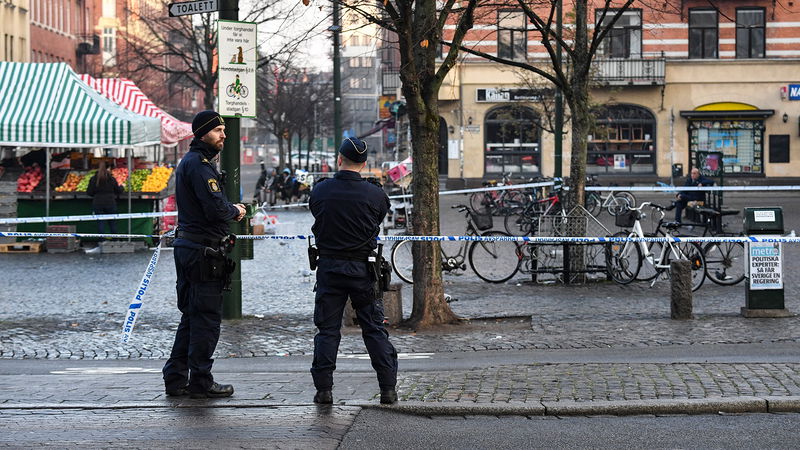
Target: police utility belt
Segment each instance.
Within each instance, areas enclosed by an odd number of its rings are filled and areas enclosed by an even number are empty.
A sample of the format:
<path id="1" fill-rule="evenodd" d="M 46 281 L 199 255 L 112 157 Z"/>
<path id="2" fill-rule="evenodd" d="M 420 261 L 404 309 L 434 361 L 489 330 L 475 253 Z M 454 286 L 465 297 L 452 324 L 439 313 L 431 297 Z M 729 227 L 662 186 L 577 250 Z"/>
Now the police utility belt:
<path id="1" fill-rule="evenodd" d="M 313 245 L 309 239 L 308 255 L 309 257 L 309 266 L 311 270 L 316 270 L 319 258 L 322 257 L 342 260 L 368 263 L 370 268 L 370 273 L 377 285 L 376 291 L 381 292 L 388 291 L 391 283 L 391 266 L 382 255 L 383 244 L 378 244 L 377 249 L 363 248 L 352 251 L 336 251 L 324 249 L 320 249 Z"/>
<path id="2" fill-rule="evenodd" d="M 236 238 L 235 234 L 230 234 L 220 237 L 196 234 L 178 230 L 175 235 L 177 239 L 185 239 L 203 246 L 202 252 L 204 264 L 203 273 L 210 279 L 223 280 L 223 289 L 227 291 L 231 290 L 231 274 L 235 271 L 236 263 L 229 256 L 235 246 Z"/>

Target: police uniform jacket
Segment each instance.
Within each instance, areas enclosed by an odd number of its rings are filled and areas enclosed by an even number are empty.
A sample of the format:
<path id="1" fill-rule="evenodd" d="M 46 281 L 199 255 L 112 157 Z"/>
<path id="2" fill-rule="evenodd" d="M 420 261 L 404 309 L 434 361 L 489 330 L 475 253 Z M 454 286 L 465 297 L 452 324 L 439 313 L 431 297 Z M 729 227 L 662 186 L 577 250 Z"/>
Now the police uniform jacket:
<path id="1" fill-rule="evenodd" d="M 363 179 L 358 172 L 343 170 L 336 173 L 333 178 L 317 183 L 312 190 L 309 203 L 315 222 L 312 228 L 320 252 L 350 252 L 361 249 L 374 249 L 377 245 L 375 238 L 378 236 L 381 224 L 389 209 L 389 200 L 382 188 Z"/>
<path id="2" fill-rule="evenodd" d="M 196 138 L 190 143 L 190 150 L 181 161 L 176 170 L 176 200 L 178 212 L 178 231 L 205 236 L 209 239 L 216 240 L 230 233 L 228 222 L 238 216 L 239 212 L 237 208 L 225 198 L 221 177 L 212 160 L 219 153 L 215 148 Z M 183 246 L 196 247 L 184 239 L 177 239 L 174 246 Z"/>

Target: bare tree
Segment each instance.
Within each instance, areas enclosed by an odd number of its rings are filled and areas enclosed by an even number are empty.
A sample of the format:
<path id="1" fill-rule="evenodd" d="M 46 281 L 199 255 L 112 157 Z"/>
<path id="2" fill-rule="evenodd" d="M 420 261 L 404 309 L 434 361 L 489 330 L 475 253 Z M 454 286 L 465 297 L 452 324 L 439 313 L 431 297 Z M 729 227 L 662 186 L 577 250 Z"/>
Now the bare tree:
<path id="1" fill-rule="evenodd" d="M 414 212 L 412 225 L 415 235 L 438 235 L 440 231 L 439 223 L 438 140 L 439 125 L 438 94 L 445 77 L 455 64 L 463 37 L 472 27 L 478 0 L 468 0 L 458 3 L 454 0 L 384 0 L 380 2 L 341 2 L 343 8 L 358 13 L 369 21 L 395 33 L 400 54 L 400 77 L 403 95 L 406 100 L 412 138 L 412 153 L 414 164 L 413 192 Z M 442 280 L 440 243 L 436 242 L 415 242 L 413 246 L 413 309 L 407 325 L 414 328 L 453 322 L 459 320 L 444 300 Z M 441 63 L 436 64 L 444 27 L 449 24 L 455 24 L 451 47 Z"/>
<path id="2" fill-rule="evenodd" d="M 143 30 L 137 33 L 122 33 L 128 55 L 120 74 L 144 83 L 155 73 L 165 73 L 169 82 L 180 82 L 194 87 L 204 93 L 204 104 L 206 109 L 213 109 L 215 101 L 215 88 L 217 81 L 217 14 L 200 14 L 177 17 L 167 17 L 163 12 L 172 0 L 161 0 L 165 7 L 158 9 L 150 9 L 142 11 L 131 10 L 129 20 Z M 311 26 L 308 30 L 292 30 L 300 32 L 290 38 L 284 32 L 297 16 L 302 13 L 302 9 L 278 0 L 253 0 L 251 9 L 239 20 L 258 23 L 262 28 L 259 32 L 259 46 L 274 49 L 269 53 L 259 52 L 259 66 L 265 66 L 280 58 L 286 58 L 296 53 L 298 46 L 314 32 Z M 272 43 L 279 42 L 275 45 L 262 45 Z"/>

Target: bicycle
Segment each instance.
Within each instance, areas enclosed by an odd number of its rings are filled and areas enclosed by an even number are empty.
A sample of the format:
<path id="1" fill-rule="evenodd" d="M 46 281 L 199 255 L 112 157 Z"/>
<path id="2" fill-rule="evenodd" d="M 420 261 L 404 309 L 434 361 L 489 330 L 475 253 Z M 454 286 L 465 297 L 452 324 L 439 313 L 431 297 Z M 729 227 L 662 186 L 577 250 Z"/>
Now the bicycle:
<path id="1" fill-rule="evenodd" d="M 239 86 L 238 93 L 234 84 L 229 84 L 226 89 L 226 94 L 230 97 L 236 97 L 237 95 L 241 98 L 245 98 L 249 95 L 249 91 L 247 87 L 243 85 Z"/>
<path id="2" fill-rule="evenodd" d="M 628 208 L 636 205 L 636 200 L 634 195 L 627 191 L 615 191 L 611 188 L 605 197 L 598 191 L 590 191 L 586 193 L 584 205 L 585 209 L 596 217 L 601 213 L 604 208 L 612 216 L 616 216 L 620 213 L 626 211 Z"/>
<path id="3" fill-rule="evenodd" d="M 512 189 L 506 190 L 499 190 L 475 192 L 470 196 L 469 203 L 473 211 L 481 211 L 485 210 L 493 215 L 504 215 L 508 210 L 521 206 L 525 201 L 525 194 L 518 190 Z M 513 184 L 510 179 L 511 173 L 503 174 L 503 181 L 499 183 L 495 180 L 491 180 L 481 183 L 485 187 L 509 186 Z"/>
<path id="4" fill-rule="evenodd" d="M 720 285 L 729 286 L 735 285 L 745 280 L 745 247 L 743 242 L 709 242 L 702 246 L 706 262 L 706 276 L 713 282 Z M 697 226 L 703 228 L 702 236 L 735 236 L 738 234 L 719 231 L 726 226 L 720 222 L 718 231 L 716 221 L 721 221 L 721 214 L 718 210 L 702 206 L 696 206 L 692 208 L 704 221 L 700 223 L 685 223 L 680 226 Z"/>
<path id="5" fill-rule="evenodd" d="M 545 197 L 541 199 L 530 201 L 520 208 L 517 208 L 507 213 L 504 218 L 504 227 L 509 234 L 516 236 L 529 236 L 533 235 L 538 231 L 539 225 L 539 217 L 547 215 L 564 215 L 559 190 L 554 190 Z"/>
<path id="6" fill-rule="evenodd" d="M 500 283 L 508 280 L 516 274 L 520 267 L 521 253 L 518 242 L 513 241 L 462 241 L 456 254 L 448 254 L 441 247 L 442 271 L 450 272 L 466 270 L 466 259 L 478 277 L 485 281 L 493 283 Z M 408 283 L 413 283 L 413 241 L 399 241 L 393 245 L 391 252 L 391 261 L 395 272 L 399 278 Z M 488 215 L 479 215 L 466 205 L 454 205 L 453 208 L 465 213 L 467 222 L 465 232 L 465 236 L 510 237 L 507 233 L 495 230 L 485 231 L 492 227 L 492 217 Z"/>
<path id="7" fill-rule="evenodd" d="M 667 238 L 667 242 L 633 242 L 629 241 L 610 244 L 606 262 L 609 276 L 616 282 L 622 284 L 628 284 L 637 279 L 648 281 L 652 279 L 651 288 L 659 276 L 670 276 L 670 260 L 688 260 L 691 266 L 692 284 L 692 290 L 695 291 L 701 287 L 706 277 L 706 265 L 703 249 L 699 244 L 692 242 L 672 242 L 673 233 L 681 224 L 674 222 L 663 222 L 664 207 L 644 201 L 638 208 L 630 208 L 627 212 L 619 214 L 616 221 L 618 226 L 632 228 L 631 232 L 619 232 L 613 236 L 618 237 L 638 238 L 658 236 Z M 661 214 L 654 234 L 647 234 L 643 232 L 640 221 L 643 216 L 642 209 L 648 205 L 654 210 Z M 640 271 L 644 267 L 646 271 L 640 277 Z"/>

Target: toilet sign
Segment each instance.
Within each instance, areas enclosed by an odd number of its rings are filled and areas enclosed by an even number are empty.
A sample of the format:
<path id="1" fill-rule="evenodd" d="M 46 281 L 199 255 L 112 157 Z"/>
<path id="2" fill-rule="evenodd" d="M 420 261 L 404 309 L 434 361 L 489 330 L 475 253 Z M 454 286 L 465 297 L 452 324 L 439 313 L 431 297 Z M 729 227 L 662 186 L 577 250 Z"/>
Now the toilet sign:
<path id="1" fill-rule="evenodd" d="M 219 10 L 219 5 L 218 0 L 199 0 L 197 1 L 175 3 L 168 4 L 169 17 L 175 17 L 194 14 L 215 12 Z"/>

